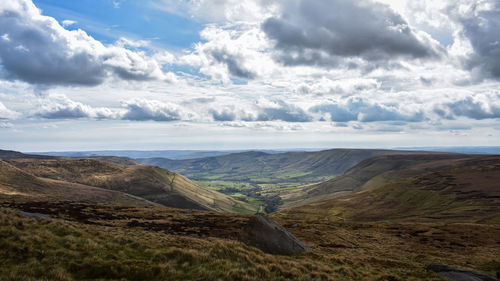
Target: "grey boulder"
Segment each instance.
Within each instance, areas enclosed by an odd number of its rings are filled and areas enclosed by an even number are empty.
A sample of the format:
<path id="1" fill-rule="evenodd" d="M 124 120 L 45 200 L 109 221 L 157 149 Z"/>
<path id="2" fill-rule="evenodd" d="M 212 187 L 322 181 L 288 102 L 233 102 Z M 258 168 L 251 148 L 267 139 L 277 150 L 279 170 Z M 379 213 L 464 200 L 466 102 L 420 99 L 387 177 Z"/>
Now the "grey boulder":
<path id="1" fill-rule="evenodd" d="M 452 267 L 444 265 L 431 264 L 426 267 L 426 270 L 436 272 L 440 276 L 448 278 L 455 281 L 499 281 L 499 279 L 489 275 L 484 274 Z"/>
<path id="2" fill-rule="evenodd" d="M 266 253 L 280 255 L 290 255 L 310 251 L 302 242 L 278 223 L 266 216 L 261 214 L 258 214 L 251 217 L 247 225 L 242 230 L 239 237 L 242 242 L 248 245 L 259 249 Z"/>

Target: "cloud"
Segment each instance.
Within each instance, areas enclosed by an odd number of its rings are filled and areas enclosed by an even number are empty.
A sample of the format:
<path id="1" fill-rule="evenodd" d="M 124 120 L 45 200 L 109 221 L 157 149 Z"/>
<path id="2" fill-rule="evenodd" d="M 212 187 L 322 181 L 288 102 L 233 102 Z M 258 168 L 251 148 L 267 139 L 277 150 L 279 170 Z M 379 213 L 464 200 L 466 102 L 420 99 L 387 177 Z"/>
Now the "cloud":
<path id="1" fill-rule="evenodd" d="M 450 4 L 448 9 L 450 17 L 456 21 L 461 26 L 461 30 L 458 34 L 456 39 L 455 47 L 460 48 L 467 48 L 463 42 L 465 39 L 472 49 L 470 53 L 465 54 L 466 58 L 464 64 L 467 69 L 481 72 L 477 75 L 488 78 L 500 79 L 500 33 L 497 31 L 500 30 L 500 2 L 493 0 L 475 1 L 463 0 L 458 3 Z"/>
<path id="2" fill-rule="evenodd" d="M 200 73 L 210 76 L 214 80 L 219 80 L 223 82 L 229 82 L 231 78 L 250 80 L 258 78 L 274 67 L 273 66 L 274 62 L 267 56 L 266 51 L 269 46 L 269 42 L 256 24 L 239 24 L 221 27 L 216 25 L 207 25 L 200 33 L 203 42 L 197 43 L 191 53 L 180 58 L 177 63 L 182 64 L 186 64 L 199 69 Z"/>
<path id="3" fill-rule="evenodd" d="M 226 65 L 229 72 L 232 76 L 245 79 L 252 79 L 256 77 L 256 73 L 255 73 L 249 69 L 244 67 L 242 63 L 244 59 L 241 55 L 232 54 L 226 50 L 222 49 L 223 50 L 211 50 L 210 54 L 213 59 L 218 62 Z"/>
<path id="4" fill-rule="evenodd" d="M 425 59 L 439 57 L 443 50 L 438 43 L 425 34 L 412 29 L 402 17 L 385 5 L 369 1 L 333 0 L 320 0 L 316 1 L 294 0 L 286 3 L 280 16 L 267 19 L 262 25 L 262 30 L 272 39 L 276 42 L 278 60 L 286 65 L 305 65 L 336 66 L 347 58 L 375 62 L 381 62 L 398 58 Z"/>
<path id="5" fill-rule="evenodd" d="M 301 108 L 297 106 L 278 99 L 274 100 L 270 100 L 262 98 L 257 101 L 256 105 L 259 109 L 257 119 L 256 117 L 255 121 L 272 121 L 279 120 L 289 122 L 309 122 L 313 120 L 312 116 L 308 114 Z"/>
<path id="6" fill-rule="evenodd" d="M 264 122 L 249 122 L 235 121 L 233 122 L 222 122 L 218 124 L 220 127 L 241 128 L 249 128 L 255 130 L 288 131 L 286 132 L 299 131 L 305 129 L 301 124 L 293 123 L 289 123 L 280 121 Z"/>
<path id="7" fill-rule="evenodd" d="M 71 20 L 63 20 L 62 23 L 63 27 L 67 27 L 73 25 L 77 23 L 77 21 Z"/>
<path id="8" fill-rule="evenodd" d="M 228 108 L 225 108 L 221 110 L 211 109 L 209 110 L 210 114 L 211 114 L 214 121 L 233 121 L 236 119 L 236 115 L 234 111 L 232 109 Z"/>
<path id="9" fill-rule="evenodd" d="M 84 118 L 107 119 L 113 119 L 117 117 L 118 113 L 108 108 L 94 108 L 88 105 L 74 101 L 62 95 L 52 95 L 40 100 L 40 108 L 32 115 L 47 119 L 75 119 Z"/>
<path id="10" fill-rule="evenodd" d="M 200 105 L 195 105 L 201 118 L 205 120 L 204 115 L 208 114 L 211 120 L 221 122 L 235 121 L 242 122 L 260 122 L 273 121 L 296 122 L 308 122 L 313 121 L 313 117 L 300 107 L 286 102 L 280 99 L 268 99 L 263 97 L 251 102 L 242 100 L 226 99 L 221 100 L 217 99 L 211 99 L 202 106 Z M 202 107 L 208 110 L 205 113 L 202 109 Z"/>
<path id="11" fill-rule="evenodd" d="M 10 119 L 14 119 L 18 117 L 19 117 L 19 113 L 18 113 L 7 108 L 4 104 L 0 102 L 0 120 Z"/>
<path id="12" fill-rule="evenodd" d="M 277 1 L 259 0 L 194 0 L 163 0 L 159 2 L 153 2 L 154 7 L 164 10 L 168 12 L 183 16 L 188 17 L 207 22 L 226 22 L 243 21 L 247 22 L 252 21 L 259 21 L 264 18 L 267 17 L 277 9 Z"/>
<path id="13" fill-rule="evenodd" d="M 335 80 L 330 79 L 323 77 L 306 83 L 301 83 L 296 86 L 294 92 L 301 94 L 328 95 L 333 95 L 337 94 L 344 95 L 358 94 L 367 91 L 371 91 L 375 90 L 379 88 L 381 83 L 376 79 L 370 78 L 347 78 Z"/>
<path id="14" fill-rule="evenodd" d="M 8 122 L 0 122 L 0 129 L 5 129 L 14 127 L 14 125 L 12 123 Z"/>
<path id="15" fill-rule="evenodd" d="M 194 114 L 185 110 L 178 105 L 172 103 L 149 100 L 136 98 L 125 102 L 121 105 L 126 109 L 125 113 L 120 118 L 124 120 L 143 121 L 151 120 L 156 121 L 166 121 L 189 120 L 193 118 Z"/>
<path id="16" fill-rule="evenodd" d="M 440 116 L 447 119 L 454 119 L 458 117 L 465 117 L 477 120 L 487 119 L 500 118 L 500 94 L 492 95 L 476 94 L 478 95 L 464 97 L 455 101 L 443 103 L 435 106 L 434 112 Z"/>
<path id="17" fill-rule="evenodd" d="M 131 50 L 119 45 L 104 45 L 90 36 L 82 30 L 65 30 L 53 17 L 43 16 L 31 0 L 14 0 L 12 1 L 1 1 L 0 6 L 0 64 L 7 74 L 7 78 L 21 80 L 35 84 L 92 85 L 100 84 L 108 77 L 117 77 L 127 80 L 168 80 L 169 78 L 161 69 L 161 65 L 143 52 Z"/>
<path id="18" fill-rule="evenodd" d="M 378 103 L 366 100 L 359 97 L 351 97 L 346 100 L 314 106 L 310 108 L 310 112 L 319 113 L 326 113 L 330 115 L 330 120 L 336 122 L 345 122 L 352 121 L 369 122 L 392 121 L 419 122 L 425 120 L 423 111 L 417 110 L 410 111 L 408 108 L 401 108 L 395 104 L 385 103 Z"/>

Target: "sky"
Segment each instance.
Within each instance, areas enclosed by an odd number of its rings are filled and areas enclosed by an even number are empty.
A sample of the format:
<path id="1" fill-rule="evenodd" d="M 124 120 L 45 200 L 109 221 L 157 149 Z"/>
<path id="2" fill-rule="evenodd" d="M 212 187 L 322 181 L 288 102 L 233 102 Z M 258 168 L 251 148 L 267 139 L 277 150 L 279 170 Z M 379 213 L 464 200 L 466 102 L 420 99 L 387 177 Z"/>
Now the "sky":
<path id="1" fill-rule="evenodd" d="M 9 0 L 0 2 L 0 148 L 24 151 L 46 151 L 124 149 L 154 150 L 161 149 L 244 149 L 329 148 L 338 147 L 379 148 L 427 146 L 500 146 L 500 2 L 496 0 L 204 0 Z"/>

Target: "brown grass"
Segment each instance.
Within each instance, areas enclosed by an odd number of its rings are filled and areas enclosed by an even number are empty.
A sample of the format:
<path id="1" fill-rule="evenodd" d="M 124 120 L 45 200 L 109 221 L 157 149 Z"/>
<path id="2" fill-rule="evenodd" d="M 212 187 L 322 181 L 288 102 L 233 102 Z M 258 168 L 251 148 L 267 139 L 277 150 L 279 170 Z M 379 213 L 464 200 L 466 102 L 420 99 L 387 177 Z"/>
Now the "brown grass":
<path id="1" fill-rule="evenodd" d="M 313 252 L 292 256 L 272 256 L 237 241 L 237 235 L 249 216 L 199 211 L 187 212 L 183 210 L 153 207 L 138 208 L 66 202 L 4 202 L 0 217 L 0 259 L 3 265 L 0 269 L 0 280 L 444 280 L 423 269 L 429 263 L 440 263 L 493 274 L 500 269 L 500 227 L 496 225 L 486 225 L 467 223 L 383 223 L 340 222 L 320 219 L 311 219 L 285 214 L 276 214 L 275 218 L 311 248 Z M 56 219 L 50 222 L 21 218 L 15 214 L 15 209 L 48 214 Z"/>

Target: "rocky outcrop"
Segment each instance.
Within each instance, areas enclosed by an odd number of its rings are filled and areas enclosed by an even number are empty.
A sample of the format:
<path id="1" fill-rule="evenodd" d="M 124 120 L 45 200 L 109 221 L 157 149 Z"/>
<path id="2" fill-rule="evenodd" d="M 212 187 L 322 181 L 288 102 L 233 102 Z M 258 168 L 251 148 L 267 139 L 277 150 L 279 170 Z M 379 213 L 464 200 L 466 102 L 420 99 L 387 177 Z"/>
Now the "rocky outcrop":
<path id="1" fill-rule="evenodd" d="M 452 267 L 443 265 L 431 264 L 426 267 L 426 270 L 436 272 L 440 276 L 448 278 L 455 281 L 498 281 L 500 280 L 489 275 L 484 274 Z"/>
<path id="2" fill-rule="evenodd" d="M 302 242 L 278 223 L 264 215 L 258 214 L 250 218 L 247 225 L 245 226 L 240 234 L 240 241 L 248 245 L 259 249 L 266 253 L 281 255 L 290 255 L 310 251 Z"/>
<path id="3" fill-rule="evenodd" d="M 44 214 L 38 213 L 33 213 L 21 211 L 17 211 L 16 215 L 26 218 L 36 219 L 38 221 L 42 220 L 51 221 L 52 219 L 48 216 Z"/>

